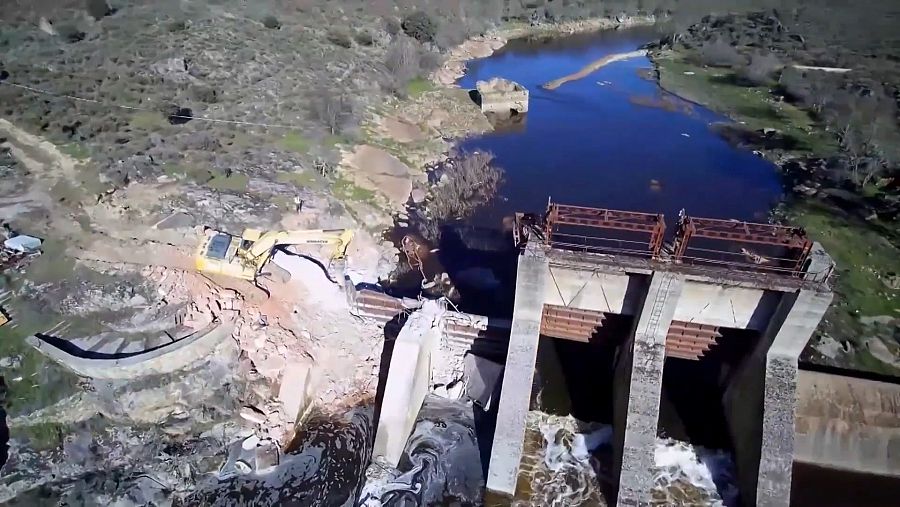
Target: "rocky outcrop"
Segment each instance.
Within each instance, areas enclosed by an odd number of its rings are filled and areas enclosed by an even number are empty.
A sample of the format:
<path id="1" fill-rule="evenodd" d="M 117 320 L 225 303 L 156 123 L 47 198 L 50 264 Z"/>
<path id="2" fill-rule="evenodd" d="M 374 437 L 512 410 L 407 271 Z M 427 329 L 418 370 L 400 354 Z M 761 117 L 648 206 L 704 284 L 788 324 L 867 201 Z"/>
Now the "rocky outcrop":
<path id="1" fill-rule="evenodd" d="M 346 177 L 358 186 L 364 189 L 379 193 L 385 197 L 392 208 L 402 209 L 411 194 L 414 179 L 424 180 L 424 174 L 415 172 L 400 160 L 384 150 L 370 145 L 360 145 L 354 151 L 346 156 L 342 164 L 347 170 Z"/>

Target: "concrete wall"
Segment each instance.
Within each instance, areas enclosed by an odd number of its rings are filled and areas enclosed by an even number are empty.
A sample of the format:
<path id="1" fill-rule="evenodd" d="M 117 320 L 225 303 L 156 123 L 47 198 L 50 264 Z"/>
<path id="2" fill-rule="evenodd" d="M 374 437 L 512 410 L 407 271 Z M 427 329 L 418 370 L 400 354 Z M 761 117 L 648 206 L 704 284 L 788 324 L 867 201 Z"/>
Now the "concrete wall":
<path id="1" fill-rule="evenodd" d="M 529 247 L 518 260 L 516 293 L 508 352 L 487 480 L 487 490 L 510 495 L 514 494 L 524 443 L 526 416 L 530 408 L 545 291 L 546 286 L 550 285 L 547 260 L 540 249 Z"/>
<path id="2" fill-rule="evenodd" d="M 548 268 L 550 280 L 545 289 L 544 295 L 545 303 L 563 306 L 569 306 L 582 309 L 630 315 L 634 315 L 643 295 L 638 291 L 629 289 L 630 277 L 626 274 L 611 274 L 553 266 Z"/>
<path id="3" fill-rule="evenodd" d="M 528 111 L 529 95 L 527 90 L 520 91 L 500 92 L 489 92 L 481 94 L 481 106 L 482 112 L 508 113 L 511 111 L 516 111 L 520 113 L 524 113 Z"/>
<path id="4" fill-rule="evenodd" d="M 410 316 L 396 339 L 392 355 L 381 408 L 373 451 L 373 458 L 380 457 L 393 466 L 397 466 L 412 430 L 425 397 L 428 393 L 431 376 L 431 358 L 439 342 L 440 332 L 437 326 L 435 314 L 426 307 Z"/>
<path id="5" fill-rule="evenodd" d="M 832 293 L 802 290 L 796 293 L 787 293 L 782 296 L 770 321 L 755 347 L 731 378 L 725 392 L 723 403 L 735 453 L 738 482 L 744 505 L 789 505 L 794 443 L 794 409 L 797 385 L 797 359 L 831 302 Z"/>
<path id="6" fill-rule="evenodd" d="M 766 297 L 766 290 L 686 281 L 675 315 L 675 320 L 735 328 L 764 329 L 777 304 L 777 298 Z M 643 297 L 643 288 L 638 288 L 640 276 L 621 273 L 607 273 L 567 267 L 553 266 L 547 268 L 550 280 L 545 289 L 545 303 L 550 304 L 627 315 L 635 315 Z"/>
<path id="7" fill-rule="evenodd" d="M 93 359 L 73 355 L 35 336 L 26 337 L 26 342 L 42 353 L 81 376 L 102 379 L 131 379 L 143 376 L 168 374 L 186 367 L 191 364 L 208 358 L 219 345 L 232 337 L 236 315 L 230 312 L 221 312 L 224 322 L 212 324 L 207 328 L 166 346 L 119 359 Z"/>
<path id="8" fill-rule="evenodd" d="M 763 299 L 764 291 L 759 289 L 732 287 L 722 285 L 686 282 L 675 315 L 675 320 L 703 324 L 742 329 L 760 325 L 764 326 L 768 317 L 774 309 L 770 299 Z M 767 314 L 765 319 L 754 318 L 760 313 Z M 769 308 L 759 308 L 768 304 Z"/>
<path id="9" fill-rule="evenodd" d="M 823 466 L 884 475 L 900 476 L 900 385 L 806 371 L 801 371 L 798 376 L 797 389 L 796 430 L 794 456 L 796 460 Z"/>

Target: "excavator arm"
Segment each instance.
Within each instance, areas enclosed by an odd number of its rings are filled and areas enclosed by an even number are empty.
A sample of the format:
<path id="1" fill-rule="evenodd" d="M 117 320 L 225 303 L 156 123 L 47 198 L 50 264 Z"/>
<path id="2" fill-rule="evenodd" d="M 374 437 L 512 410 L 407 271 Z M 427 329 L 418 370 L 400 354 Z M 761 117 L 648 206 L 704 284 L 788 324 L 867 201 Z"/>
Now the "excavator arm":
<path id="1" fill-rule="evenodd" d="M 341 259 L 346 255 L 346 251 L 352 238 L 352 231 L 344 229 L 289 231 L 270 231 L 262 233 L 253 229 L 249 229 L 244 232 L 242 239 L 249 244 L 248 248 L 239 251 L 243 259 L 251 263 L 255 271 L 259 271 L 272 255 L 275 248 L 279 246 L 298 245 L 333 245 L 331 259 Z"/>
<path id="2" fill-rule="evenodd" d="M 288 231 L 261 231 L 254 229 L 246 229 L 240 238 L 219 231 L 211 230 L 206 231 L 203 239 L 198 247 L 196 262 L 198 270 L 210 273 L 218 273 L 250 280 L 254 280 L 273 254 L 275 247 L 291 245 L 333 245 L 330 261 L 343 258 L 352 239 L 352 231 L 344 229 Z"/>

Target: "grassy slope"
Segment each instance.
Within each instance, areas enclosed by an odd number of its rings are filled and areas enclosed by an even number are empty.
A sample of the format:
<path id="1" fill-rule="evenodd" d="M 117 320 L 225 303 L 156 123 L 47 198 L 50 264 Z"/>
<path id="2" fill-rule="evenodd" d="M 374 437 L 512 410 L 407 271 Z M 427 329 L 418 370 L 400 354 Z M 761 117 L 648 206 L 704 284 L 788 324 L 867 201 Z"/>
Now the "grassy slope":
<path id="1" fill-rule="evenodd" d="M 807 112 L 790 104 L 778 101 L 771 95 L 769 86 L 742 86 L 735 84 L 732 73 L 727 69 L 704 67 L 689 62 L 675 53 L 669 52 L 654 57 L 659 73 L 659 82 L 663 88 L 686 99 L 727 115 L 741 123 L 750 130 L 773 128 L 799 141 L 797 154 L 812 152 L 819 154 L 832 153 L 838 149 L 836 139 L 815 123 Z"/>
<path id="2" fill-rule="evenodd" d="M 873 231 L 869 224 L 846 217 L 837 210 L 815 200 L 793 202 L 789 211 L 791 221 L 806 228 L 812 238 L 821 242 L 837 263 L 837 276 L 834 284 L 837 297 L 821 330 L 841 341 L 850 341 L 858 349 L 849 366 L 887 374 L 900 374 L 897 370 L 878 360 L 866 350 L 864 343 L 868 337 L 880 333 L 878 329 L 863 324 L 860 318 L 887 315 L 896 316 L 900 301 L 900 291 L 888 288 L 882 280 L 891 273 L 900 273 L 900 253 L 889 241 Z M 774 128 L 801 141 L 796 149 L 786 155 L 827 155 L 838 150 L 835 138 L 814 122 L 806 111 L 775 99 L 767 87 L 751 87 L 736 85 L 728 70 L 704 67 L 689 62 L 677 54 L 666 52 L 653 57 L 659 73 L 660 85 L 668 91 L 726 115 L 750 129 Z"/>

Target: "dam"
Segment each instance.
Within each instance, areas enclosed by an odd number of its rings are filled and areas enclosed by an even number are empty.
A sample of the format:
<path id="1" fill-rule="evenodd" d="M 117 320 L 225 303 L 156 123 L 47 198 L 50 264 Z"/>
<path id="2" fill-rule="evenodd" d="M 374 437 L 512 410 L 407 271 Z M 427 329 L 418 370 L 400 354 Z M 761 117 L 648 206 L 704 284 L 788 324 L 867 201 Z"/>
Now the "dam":
<path id="1" fill-rule="evenodd" d="M 540 337 L 587 342 L 600 339 L 616 339 L 601 332 L 605 321 L 617 315 L 629 318 L 631 327 L 609 362 L 613 405 L 614 461 L 618 474 L 618 505 L 648 505 L 651 501 L 653 450 L 658 428 L 665 367 L 668 361 L 717 362 L 721 408 L 736 457 L 738 480 L 745 505 L 788 505 L 794 450 L 794 411 L 799 356 L 833 298 L 827 283 L 833 264 L 825 251 L 796 228 L 681 216 L 671 249 L 662 248 L 666 226 L 661 215 L 551 204 L 542 223 L 537 226 L 522 214 L 517 229 L 522 252 L 519 258 L 514 313 L 487 486 L 490 491 L 511 495 L 516 492 L 526 415 L 530 407 Z M 764 259 L 750 248 L 769 250 L 778 254 Z"/>
<path id="2" fill-rule="evenodd" d="M 512 237 L 520 249 L 512 321 L 476 316 L 363 290 L 349 296 L 357 315 L 387 321 L 405 313 L 409 315 L 395 343 L 384 390 L 373 458 L 397 465 L 430 386 L 441 385 L 438 371 L 454 357 L 460 366 L 474 356 L 490 357 L 503 375 L 476 375 L 482 395 L 496 405 L 496 424 L 486 463 L 486 488 L 491 500 L 527 496 L 525 451 L 527 415 L 537 407 L 550 373 L 541 369 L 539 358 L 549 343 L 567 343 L 601 352 L 591 374 L 603 380 L 590 385 L 590 403 L 610 405 L 616 505 L 650 505 L 653 486 L 654 446 L 660 433 L 691 441 L 695 436 L 723 435 L 721 447 L 732 450 L 741 505 L 789 505 L 794 462 L 891 475 L 897 473 L 891 457 L 900 425 L 891 415 L 900 393 L 877 383 L 798 370 L 798 357 L 833 299 L 828 281 L 834 266 L 828 254 L 798 228 L 681 215 L 669 242 L 662 215 L 552 204 L 542 217 L 518 213 Z M 670 396 L 687 382 L 697 384 L 686 389 L 692 404 Z M 682 420 L 680 428 L 666 427 L 671 404 Z M 473 382 L 467 379 L 458 398 L 463 398 Z M 831 399 L 840 400 L 841 407 L 829 407 Z"/>

